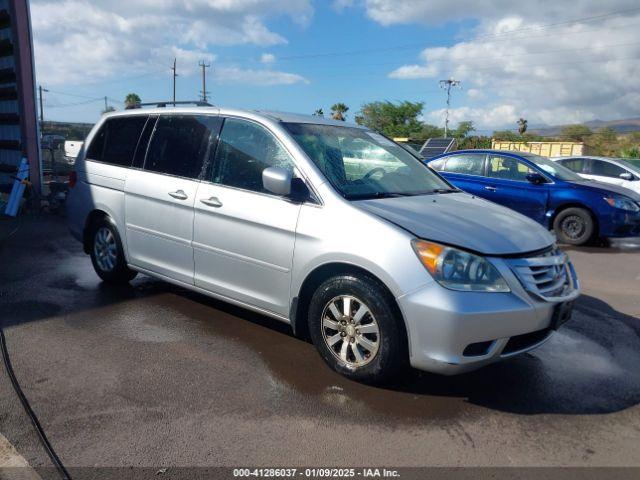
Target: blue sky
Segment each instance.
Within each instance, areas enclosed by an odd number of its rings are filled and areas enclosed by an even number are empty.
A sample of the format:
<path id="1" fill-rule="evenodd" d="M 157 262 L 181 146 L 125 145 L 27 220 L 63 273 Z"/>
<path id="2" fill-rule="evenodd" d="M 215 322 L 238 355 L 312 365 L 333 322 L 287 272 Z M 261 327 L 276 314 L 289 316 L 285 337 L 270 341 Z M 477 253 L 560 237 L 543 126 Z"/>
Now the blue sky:
<path id="1" fill-rule="evenodd" d="M 479 8 L 476 2 L 457 0 L 345 0 L 325 1 L 299 0 L 130 0 L 126 3 L 103 0 L 31 0 L 38 81 L 51 92 L 45 95 L 46 119 L 95 122 L 105 104 L 95 99 L 107 96 L 110 104 L 120 109 L 125 94 L 136 91 L 146 102 L 171 98 L 170 66 L 175 54 L 178 59 L 178 99 L 195 99 L 200 92 L 199 58 L 211 62 L 208 85 L 214 104 L 244 108 L 280 110 L 309 113 L 321 107 L 328 113 L 333 102 L 344 102 L 350 107 L 349 120 L 365 102 L 380 100 L 425 102 L 424 120 L 442 126 L 445 95 L 437 81 L 454 76 L 463 81 L 463 90 L 454 91 L 452 121 L 472 120 L 482 133 L 497 128 L 515 128 L 516 119 L 524 115 L 531 124 L 563 124 L 600 118 L 613 119 L 639 115 L 640 87 L 620 78 L 639 78 L 640 42 L 636 33 L 640 12 L 635 1 L 617 0 L 606 2 L 576 0 L 570 12 L 550 0 L 519 2 L 488 0 Z"/>

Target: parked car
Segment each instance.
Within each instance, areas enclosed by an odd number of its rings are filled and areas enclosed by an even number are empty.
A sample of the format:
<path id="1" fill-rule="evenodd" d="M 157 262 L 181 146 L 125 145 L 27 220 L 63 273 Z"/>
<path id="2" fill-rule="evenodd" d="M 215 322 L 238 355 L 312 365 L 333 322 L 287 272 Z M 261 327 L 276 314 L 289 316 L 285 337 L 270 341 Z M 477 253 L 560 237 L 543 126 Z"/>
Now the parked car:
<path id="1" fill-rule="evenodd" d="M 529 153 L 492 150 L 466 150 L 444 154 L 429 161 L 429 166 L 440 173 L 454 185 L 467 192 L 506 206 L 531 218 L 548 229 L 553 229 L 561 242 L 574 245 L 583 245 L 598 237 L 631 237 L 640 235 L 640 194 L 618 186 L 585 180 L 575 173 L 550 159 Z"/>
<path id="2" fill-rule="evenodd" d="M 569 317 L 580 287 L 568 256 L 555 247 L 553 235 L 532 220 L 454 188 L 413 155 L 387 138 L 361 127 L 311 116 L 223 109 L 181 107 L 131 110 L 105 116 L 94 128 L 77 160 L 68 202 L 69 230 L 82 242 L 98 275 L 108 283 L 128 282 L 141 272 L 290 323 L 296 335 L 310 336 L 327 365 L 344 375 L 367 382 L 387 379 L 407 363 L 419 369 L 447 374 L 470 370 L 532 349 L 543 343 Z"/>
<path id="3" fill-rule="evenodd" d="M 555 157 L 551 159 L 584 178 L 598 181 L 604 183 L 616 185 L 632 190 L 640 195 L 640 165 L 636 165 L 623 159 L 591 156 L 583 156 L 579 157 Z"/>

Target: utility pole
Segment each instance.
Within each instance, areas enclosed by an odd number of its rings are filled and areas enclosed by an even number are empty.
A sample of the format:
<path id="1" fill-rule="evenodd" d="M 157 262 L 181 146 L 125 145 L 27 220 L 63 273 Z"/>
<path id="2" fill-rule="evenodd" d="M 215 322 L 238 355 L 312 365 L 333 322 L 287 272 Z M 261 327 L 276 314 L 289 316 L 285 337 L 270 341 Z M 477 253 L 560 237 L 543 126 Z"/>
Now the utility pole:
<path id="1" fill-rule="evenodd" d="M 44 88 L 40 85 L 39 88 L 39 95 L 40 117 L 40 128 L 41 136 L 43 135 L 44 129 L 44 119 L 43 96 L 43 92 L 49 92 L 48 90 Z"/>
<path id="2" fill-rule="evenodd" d="M 174 58 L 173 67 L 170 68 L 173 72 L 173 101 L 175 105 L 176 99 L 176 86 L 178 74 L 177 73 L 177 60 L 178 59 Z"/>
<path id="3" fill-rule="evenodd" d="M 107 112 L 108 110 L 108 100 L 106 95 L 104 98 L 105 107 L 104 111 Z"/>
<path id="4" fill-rule="evenodd" d="M 451 89 L 456 87 L 460 88 L 461 82 L 452 78 L 446 80 L 442 80 L 439 82 L 441 87 L 442 88 L 447 90 L 447 106 L 446 110 L 445 133 L 445 138 L 449 137 L 448 136 L 449 126 L 449 118 L 451 103 Z"/>
<path id="5" fill-rule="evenodd" d="M 206 63 L 205 61 L 200 61 L 199 65 L 202 69 L 202 90 L 201 94 L 203 103 L 204 102 L 208 102 L 208 98 L 206 86 L 206 69 L 211 67 L 211 64 Z"/>

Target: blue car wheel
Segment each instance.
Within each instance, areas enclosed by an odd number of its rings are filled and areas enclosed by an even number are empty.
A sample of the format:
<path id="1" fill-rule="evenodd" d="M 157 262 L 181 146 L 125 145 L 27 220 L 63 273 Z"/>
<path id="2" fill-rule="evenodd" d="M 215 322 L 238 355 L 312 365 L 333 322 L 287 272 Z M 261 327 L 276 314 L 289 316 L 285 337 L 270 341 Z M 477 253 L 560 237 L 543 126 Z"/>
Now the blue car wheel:
<path id="1" fill-rule="evenodd" d="M 593 219 L 587 210 L 580 208 L 569 208 L 560 212 L 557 216 L 554 222 L 554 229 L 558 240 L 562 243 L 573 245 L 584 245 L 591 241 L 595 233 L 595 225 Z"/>

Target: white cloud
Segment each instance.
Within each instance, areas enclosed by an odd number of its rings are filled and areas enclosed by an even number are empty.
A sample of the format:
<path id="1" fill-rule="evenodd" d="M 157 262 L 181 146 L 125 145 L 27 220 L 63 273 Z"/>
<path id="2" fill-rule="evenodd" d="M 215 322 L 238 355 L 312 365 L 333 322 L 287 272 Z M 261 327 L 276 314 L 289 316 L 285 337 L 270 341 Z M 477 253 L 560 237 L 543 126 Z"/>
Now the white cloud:
<path id="1" fill-rule="evenodd" d="M 530 124 L 559 124 L 585 121 L 597 118 L 622 118 L 640 115 L 640 84 L 631 80 L 640 77 L 640 42 L 636 28 L 640 21 L 640 7 L 637 2 L 615 0 L 604 3 L 582 0 L 573 3 L 569 15 L 563 2 L 506 2 L 499 0 L 471 3 L 463 12 L 460 1 L 432 1 L 428 2 L 367 0 L 368 16 L 385 25 L 397 23 L 420 22 L 436 23 L 440 12 L 441 20 L 474 17 L 477 21 L 477 28 L 471 30 L 470 39 L 455 42 L 449 47 L 426 48 L 419 56 L 420 62 L 401 66 L 390 72 L 389 76 L 398 79 L 431 79 L 435 83 L 438 79 L 453 77 L 462 81 L 467 95 L 454 94 L 454 120 L 475 120 L 481 128 L 515 128 L 515 120 L 521 116 L 527 118 Z M 609 13 L 636 7 L 634 11 L 605 16 L 603 4 Z M 443 118 L 441 111 L 426 114 L 432 120 Z M 588 15 L 590 20 L 566 21 Z M 467 100 L 473 100 L 474 108 L 464 107 Z M 411 10 L 413 15 L 404 15 Z"/>
<path id="2" fill-rule="evenodd" d="M 40 81 L 49 85 L 93 83 L 118 75 L 124 77 L 168 69 L 174 55 L 178 55 L 178 61 L 188 73 L 196 59 L 214 60 L 209 50 L 213 47 L 247 44 L 268 46 L 286 43 L 287 39 L 267 26 L 267 19 L 285 16 L 301 26 L 307 24 L 314 13 L 310 0 L 129 0 L 125 2 L 106 0 L 32 0 L 31 4 L 37 72 Z"/>
<path id="3" fill-rule="evenodd" d="M 264 64 L 272 64 L 276 62 L 276 57 L 274 54 L 268 53 L 263 53 L 261 57 L 260 62 Z"/>
<path id="4" fill-rule="evenodd" d="M 223 67 L 214 70 L 214 78 L 220 83 L 228 83 L 226 84 L 240 83 L 258 86 L 289 85 L 300 83 L 310 83 L 307 79 L 302 76 L 296 74 L 271 70 L 265 70 L 243 69 L 236 67 Z"/>

